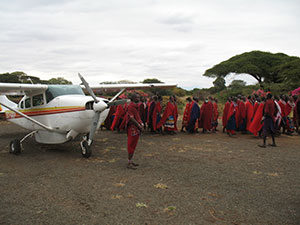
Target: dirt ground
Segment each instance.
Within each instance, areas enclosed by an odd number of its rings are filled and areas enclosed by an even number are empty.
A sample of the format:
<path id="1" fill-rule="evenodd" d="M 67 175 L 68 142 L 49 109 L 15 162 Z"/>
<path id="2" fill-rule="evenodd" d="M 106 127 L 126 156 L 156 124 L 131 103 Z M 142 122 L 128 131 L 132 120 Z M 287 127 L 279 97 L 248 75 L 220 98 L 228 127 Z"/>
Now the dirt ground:
<path id="1" fill-rule="evenodd" d="M 5 121 L 0 121 L 0 224 L 227 224 L 300 224 L 300 135 L 281 136 L 276 139 L 278 147 L 260 148 L 256 145 L 262 141 L 250 135 L 238 134 L 236 138 L 231 138 L 221 132 L 214 134 L 200 134 L 191 135 L 184 133 L 173 135 L 152 135 L 146 132 L 141 136 L 134 158 L 140 165 L 137 170 L 126 170 L 126 134 L 107 131 L 99 132 L 94 143 L 92 157 L 88 159 L 82 158 L 78 141 L 56 146 L 38 144 L 32 139 L 27 139 L 23 145 L 24 149 L 21 155 L 16 156 L 8 153 L 10 141 L 15 138 L 21 138 L 28 132 Z"/>

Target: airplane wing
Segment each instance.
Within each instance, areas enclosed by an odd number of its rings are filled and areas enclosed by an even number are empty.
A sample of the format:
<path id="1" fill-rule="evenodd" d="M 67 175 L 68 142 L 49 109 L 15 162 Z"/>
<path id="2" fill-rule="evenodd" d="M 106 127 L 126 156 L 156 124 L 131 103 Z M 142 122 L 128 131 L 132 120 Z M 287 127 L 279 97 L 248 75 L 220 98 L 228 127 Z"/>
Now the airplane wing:
<path id="1" fill-rule="evenodd" d="M 177 86 L 177 84 L 173 84 L 157 83 L 137 83 L 133 84 L 108 84 L 90 85 L 90 86 L 93 91 L 98 92 L 110 90 L 115 90 L 124 89 L 126 90 L 131 89 L 135 89 L 154 88 L 152 87 L 161 88 L 172 88 Z M 84 86 L 80 86 L 84 89 L 85 91 L 85 87 Z"/>
<path id="2" fill-rule="evenodd" d="M 42 92 L 48 88 L 48 85 L 38 84 L 31 84 L 13 83 L 0 83 L 0 94 L 5 95 L 32 95 L 37 94 Z"/>

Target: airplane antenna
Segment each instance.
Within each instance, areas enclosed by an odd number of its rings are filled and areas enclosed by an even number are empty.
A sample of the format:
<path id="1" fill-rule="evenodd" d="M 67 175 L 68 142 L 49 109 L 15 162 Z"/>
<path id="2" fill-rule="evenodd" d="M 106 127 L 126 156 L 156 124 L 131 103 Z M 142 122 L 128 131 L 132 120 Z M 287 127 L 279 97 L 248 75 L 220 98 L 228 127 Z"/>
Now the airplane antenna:
<path id="1" fill-rule="evenodd" d="M 31 78 L 30 77 L 26 78 L 32 83 L 30 84 L 34 84 Z"/>

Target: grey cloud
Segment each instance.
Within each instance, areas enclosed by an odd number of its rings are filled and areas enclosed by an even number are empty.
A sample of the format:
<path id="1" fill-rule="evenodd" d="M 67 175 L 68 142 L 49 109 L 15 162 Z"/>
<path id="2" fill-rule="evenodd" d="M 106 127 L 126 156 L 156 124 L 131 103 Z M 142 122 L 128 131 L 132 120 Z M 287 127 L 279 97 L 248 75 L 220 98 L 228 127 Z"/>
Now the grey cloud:
<path id="1" fill-rule="evenodd" d="M 194 19 L 192 15 L 185 15 L 181 13 L 175 13 L 159 20 L 159 22 L 166 24 L 174 25 L 185 24 L 192 24 L 194 23 Z"/>
<path id="2" fill-rule="evenodd" d="M 193 15 L 186 15 L 182 13 L 174 13 L 170 15 L 163 18 L 159 19 L 158 20 L 159 23 L 164 24 L 170 26 L 175 30 L 181 32 L 191 32 L 194 26 L 194 19 L 195 19 Z"/>

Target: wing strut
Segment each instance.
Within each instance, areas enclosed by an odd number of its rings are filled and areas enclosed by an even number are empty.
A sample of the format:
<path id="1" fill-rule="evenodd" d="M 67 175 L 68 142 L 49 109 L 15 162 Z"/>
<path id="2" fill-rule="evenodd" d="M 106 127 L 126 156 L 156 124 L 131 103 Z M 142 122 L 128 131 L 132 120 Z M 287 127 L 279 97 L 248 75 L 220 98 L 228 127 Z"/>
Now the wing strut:
<path id="1" fill-rule="evenodd" d="M 5 104 L 2 103 L 0 104 L 7 108 L 16 113 L 22 116 L 32 122 L 45 129 L 49 131 L 55 132 L 53 131 L 59 132 L 57 131 L 52 128 L 45 125 L 41 123 L 36 120 L 35 120 L 23 113 Z"/>

